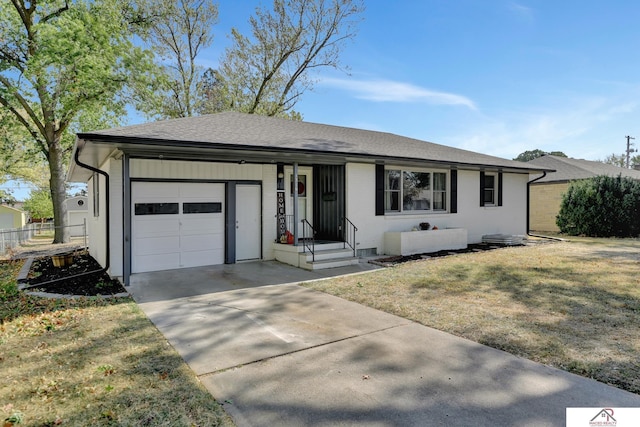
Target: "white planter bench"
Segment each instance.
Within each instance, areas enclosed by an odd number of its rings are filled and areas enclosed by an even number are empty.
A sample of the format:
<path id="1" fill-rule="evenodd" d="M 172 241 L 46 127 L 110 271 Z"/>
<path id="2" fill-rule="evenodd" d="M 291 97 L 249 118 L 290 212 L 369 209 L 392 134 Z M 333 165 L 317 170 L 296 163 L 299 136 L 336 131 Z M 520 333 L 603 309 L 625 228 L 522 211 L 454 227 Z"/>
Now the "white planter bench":
<path id="1" fill-rule="evenodd" d="M 452 228 L 450 229 L 443 229 L 423 231 L 389 232 L 384 232 L 384 253 L 390 255 L 410 255 L 414 254 L 436 252 L 442 250 L 466 249 L 467 245 L 467 230 L 460 228 Z"/>

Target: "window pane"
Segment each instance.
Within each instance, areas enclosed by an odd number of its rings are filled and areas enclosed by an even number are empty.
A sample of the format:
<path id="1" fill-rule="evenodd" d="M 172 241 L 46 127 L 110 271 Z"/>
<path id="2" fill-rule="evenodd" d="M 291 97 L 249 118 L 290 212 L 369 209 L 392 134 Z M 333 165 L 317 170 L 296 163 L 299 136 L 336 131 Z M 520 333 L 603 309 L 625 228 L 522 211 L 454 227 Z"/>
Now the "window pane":
<path id="1" fill-rule="evenodd" d="M 484 200 L 485 204 L 494 204 L 494 193 L 493 189 L 491 189 L 485 188 L 484 193 Z"/>
<path id="2" fill-rule="evenodd" d="M 385 194 L 385 211 L 392 211 L 399 212 L 399 196 L 400 192 L 398 191 L 386 191 Z"/>
<path id="3" fill-rule="evenodd" d="M 414 210 L 427 210 L 431 209 L 431 187 L 430 183 L 431 175 L 430 173 L 404 171 L 403 176 L 403 210 L 409 211 Z"/>
<path id="4" fill-rule="evenodd" d="M 399 184 L 400 178 L 400 170 L 385 170 L 385 190 L 399 190 L 400 188 Z"/>
<path id="5" fill-rule="evenodd" d="M 400 211 L 399 201 L 400 197 L 400 178 L 401 172 L 398 170 L 385 170 L 385 211 L 389 211 L 398 212 Z"/>
<path id="6" fill-rule="evenodd" d="M 183 203 L 183 213 L 186 214 L 209 213 L 218 213 L 222 212 L 222 202 L 204 202 L 202 203 Z"/>
<path id="7" fill-rule="evenodd" d="M 433 209 L 435 210 L 442 211 L 446 210 L 446 192 L 444 191 L 434 191 L 433 196 Z"/>
<path id="8" fill-rule="evenodd" d="M 485 204 L 494 204 L 495 202 L 494 196 L 495 192 L 495 175 L 485 175 L 484 182 L 484 188 L 483 195 Z"/>
<path id="9" fill-rule="evenodd" d="M 179 208 L 179 203 L 135 203 L 135 215 L 159 215 L 174 214 L 178 214 Z"/>
<path id="10" fill-rule="evenodd" d="M 434 191 L 446 191 L 446 180 L 447 174 L 445 173 L 433 173 L 434 189 Z"/>
<path id="11" fill-rule="evenodd" d="M 491 175 L 485 175 L 484 180 L 484 187 L 487 188 L 494 188 L 494 186 L 495 176 Z"/>

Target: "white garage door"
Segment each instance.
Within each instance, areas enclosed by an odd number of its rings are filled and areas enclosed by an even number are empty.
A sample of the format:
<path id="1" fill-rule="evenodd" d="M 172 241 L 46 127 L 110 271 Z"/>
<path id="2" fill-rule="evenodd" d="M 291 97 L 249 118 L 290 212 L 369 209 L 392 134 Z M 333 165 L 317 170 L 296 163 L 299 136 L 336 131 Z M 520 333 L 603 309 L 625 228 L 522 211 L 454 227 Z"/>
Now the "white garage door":
<path id="1" fill-rule="evenodd" d="M 132 273 L 221 264 L 224 263 L 225 233 L 224 208 L 225 184 L 193 183 L 141 182 L 133 182 L 132 187 Z"/>

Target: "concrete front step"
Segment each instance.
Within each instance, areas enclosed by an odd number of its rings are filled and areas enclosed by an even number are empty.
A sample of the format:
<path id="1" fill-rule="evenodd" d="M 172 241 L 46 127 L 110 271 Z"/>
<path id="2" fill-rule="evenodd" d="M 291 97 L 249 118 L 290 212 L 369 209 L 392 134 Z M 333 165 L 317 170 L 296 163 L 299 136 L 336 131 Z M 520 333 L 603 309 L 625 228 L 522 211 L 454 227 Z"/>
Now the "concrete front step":
<path id="1" fill-rule="evenodd" d="M 308 251 L 299 254 L 301 261 L 311 262 L 312 260 L 319 261 L 328 259 L 341 258 L 346 258 L 353 257 L 353 250 L 349 248 L 344 248 L 340 247 L 339 249 L 324 249 L 315 251 L 315 257 Z"/>
<path id="2" fill-rule="evenodd" d="M 354 265 L 359 263 L 359 257 L 350 257 L 348 258 L 339 258 L 319 260 L 309 262 L 305 262 L 300 264 L 300 268 L 311 270 L 316 270 L 333 268 Z"/>
<path id="3" fill-rule="evenodd" d="M 275 243 L 274 246 L 275 257 L 278 261 L 301 268 L 309 270 L 313 270 L 331 268 L 357 264 L 359 259 L 353 256 L 353 250 L 350 248 L 344 248 L 345 242 L 336 242 L 324 243 L 315 243 L 315 260 L 312 262 L 312 255 L 303 244 L 297 246 Z M 302 251 L 307 250 L 307 252 Z"/>
<path id="4" fill-rule="evenodd" d="M 309 252 L 299 254 L 300 258 L 299 264 L 301 268 L 312 270 L 332 268 L 356 264 L 359 260 L 358 258 L 353 256 L 353 249 L 339 247 L 341 248 L 331 249 L 315 250 L 315 257 Z"/>

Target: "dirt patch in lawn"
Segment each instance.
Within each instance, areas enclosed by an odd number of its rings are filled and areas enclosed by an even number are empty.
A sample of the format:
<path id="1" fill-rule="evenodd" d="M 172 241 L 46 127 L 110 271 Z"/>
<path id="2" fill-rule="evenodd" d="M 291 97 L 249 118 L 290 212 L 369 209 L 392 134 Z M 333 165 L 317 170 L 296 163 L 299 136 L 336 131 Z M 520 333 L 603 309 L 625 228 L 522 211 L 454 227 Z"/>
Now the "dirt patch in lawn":
<path id="1" fill-rule="evenodd" d="M 52 256 L 41 257 L 34 260 L 31 267 L 26 284 L 30 291 L 35 291 L 58 294 L 87 296 L 108 295 L 113 295 L 126 292 L 121 283 L 116 279 L 111 279 L 107 273 L 101 270 L 101 265 L 92 257 L 84 251 L 70 255 L 74 259 L 69 266 L 55 267 Z"/>

